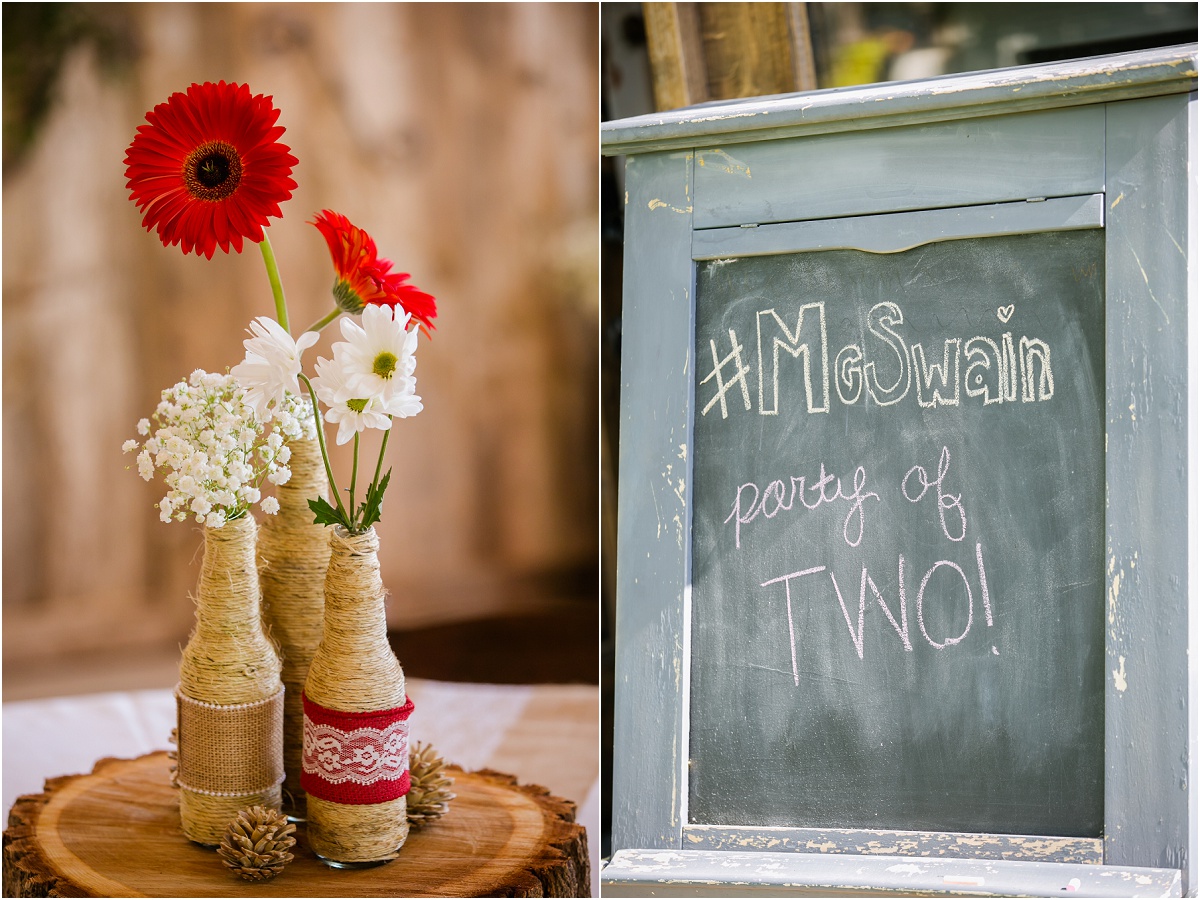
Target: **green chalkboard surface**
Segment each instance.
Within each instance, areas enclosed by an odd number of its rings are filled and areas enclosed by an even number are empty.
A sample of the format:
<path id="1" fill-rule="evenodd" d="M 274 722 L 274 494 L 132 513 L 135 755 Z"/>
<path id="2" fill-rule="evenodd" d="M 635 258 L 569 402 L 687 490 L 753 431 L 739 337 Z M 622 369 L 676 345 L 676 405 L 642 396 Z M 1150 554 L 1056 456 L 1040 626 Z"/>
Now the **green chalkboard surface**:
<path id="1" fill-rule="evenodd" d="M 692 547 L 692 650 L 688 817 L 692 824 L 862 828 L 1098 836 L 1104 823 L 1104 236 L 1096 229 L 941 241 L 890 255 L 841 249 L 697 262 Z"/>

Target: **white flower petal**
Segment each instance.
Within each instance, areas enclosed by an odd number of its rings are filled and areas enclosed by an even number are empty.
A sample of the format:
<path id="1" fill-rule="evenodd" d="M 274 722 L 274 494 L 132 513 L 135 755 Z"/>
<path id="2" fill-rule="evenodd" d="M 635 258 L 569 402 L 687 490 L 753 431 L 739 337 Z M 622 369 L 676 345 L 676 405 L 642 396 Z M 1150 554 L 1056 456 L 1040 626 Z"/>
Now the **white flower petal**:
<path id="1" fill-rule="evenodd" d="M 247 401 L 261 421 L 271 421 L 274 407 L 279 407 L 285 402 L 287 393 L 298 394 L 300 390 L 298 376 L 301 370 L 300 358 L 304 349 L 313 345 L 318 337 L 315 332 L 305 332 L 297 342 L 276 322 L 268 317 L 258 317 L 250 323 L 249 330 L 253 336 L 242 343 L 247 353 L 244 359 L 229 372 L 247 392 Z"/>

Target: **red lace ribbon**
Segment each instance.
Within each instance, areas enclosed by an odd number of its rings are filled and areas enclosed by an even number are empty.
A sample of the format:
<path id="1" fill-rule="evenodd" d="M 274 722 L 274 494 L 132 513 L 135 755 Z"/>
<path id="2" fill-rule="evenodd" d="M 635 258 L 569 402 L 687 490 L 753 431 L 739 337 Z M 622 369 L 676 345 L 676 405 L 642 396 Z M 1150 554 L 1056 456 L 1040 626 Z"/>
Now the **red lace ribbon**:
<path id="1" fill-rule="evenodd" d="M 303 695 L 304 725 L 301 786 L 308 794 L 327 801 L 354 805 L 383 803 L 404 796 L 410 788 L 408 718 L 415 706 L 408 698 L 402 707 L 374 712 L 344 712 L 325 708 Z"/>

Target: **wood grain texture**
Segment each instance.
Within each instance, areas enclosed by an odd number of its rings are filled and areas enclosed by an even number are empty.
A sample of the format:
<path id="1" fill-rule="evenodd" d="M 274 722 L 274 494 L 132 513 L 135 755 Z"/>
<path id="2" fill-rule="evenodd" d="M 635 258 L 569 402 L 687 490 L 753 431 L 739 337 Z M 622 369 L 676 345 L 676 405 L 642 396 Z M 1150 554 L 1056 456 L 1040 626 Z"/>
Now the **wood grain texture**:
<path id="1" fill-rule="evenodd" d="M 334 870 L 319 862 L 308 848 L 303 826 L 298 829 L 294 860 L 278 877 L 262 885 L 242 881 L 222 866 L 214 851 L 188 841 L 180 831 L 176 794 L 168 782 L 166 754 L 156 753 L 133 760 L 101 759 L 91 774 L 50 779 L 43 794 L 22 797 L 13 807 L 4 836 L 4 893 L 13 897 L 64 896 L 588 896 L 589 864 L 584 828 L 574 823 L 575 804 L 552 796 L 541 787 L 518 785 L 513 777 L 489 770 L 468 773 L 451 766 L 457 797 L 446 817 L 411 835 L 398 860 L 383 866 L 359 870 Z"/>
<path id="2" fill-rule="evenodd" d="M 656 108 L 662 112 L 700 103 L 778 94 L 817 87 L 813 66 L 811 42 L 804 4 L 771 2 L 733 3 L 647 3 L 643 7 Z"/>
<path id="3" fill-rule="evenodd" d="M 698 5 L 693 3 L 648 2 L 643 4 L 644 16 L 656 109 L 662 110 L 675 109 L 708 100 L 707 79 L 703 48 L 700 32 Z"/>
<path id="4" fill-rule="evenodd" d="M 774 2 L 696 3 L 699 9 L 709 97 L 720 100 L 784 93 L 798 89 L 794 79 L 787 4 Z"/>

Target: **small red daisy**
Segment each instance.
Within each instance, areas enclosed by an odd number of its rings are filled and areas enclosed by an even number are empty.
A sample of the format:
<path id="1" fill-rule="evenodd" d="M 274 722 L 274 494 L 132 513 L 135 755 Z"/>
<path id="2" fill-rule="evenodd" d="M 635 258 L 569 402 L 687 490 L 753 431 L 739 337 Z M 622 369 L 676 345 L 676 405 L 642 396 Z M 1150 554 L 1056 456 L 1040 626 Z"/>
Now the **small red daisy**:
<path id="1" fill-rule="evenodd" d="M 185 255 L 193 249 L 210 260 L 218 245 L 225 252 L 242 250 L 243 238 L 260 243 L 269 217 L 282 217 L 279 203 L 290 198 L 297 185 L 289 175 L 298 161 L 278 139 L 286 129 L 274 124 L 280 115 L 269 96 L 251 94 L 247 85 L 220 83 L 191 84 L 186 93 L 177 92 L 146 115 L 148 124 L 139 126 L 124 161 L 130 197 L 145 214 L 142 223 L 147 230 L 155 228 L 165 247 L 180 244 Z"/>
<path id="2" fill-rule="evenodd" d="M 392 273 L 392 262 L 378 257 L 376 245 L 368 233 L 354 225 L 344 216 L 330 210 L 323 210 L 311 221 L 324 237 L 329 248 L 337 276 L 333 288 L 333 295 L 338 308 L 350 313 L 359 313 L 368 304 L 398 307 L 421 323 L 421 329 L 428 336 L 437 313 L 435 297 L 408 283 L 409 273 Z"/>

